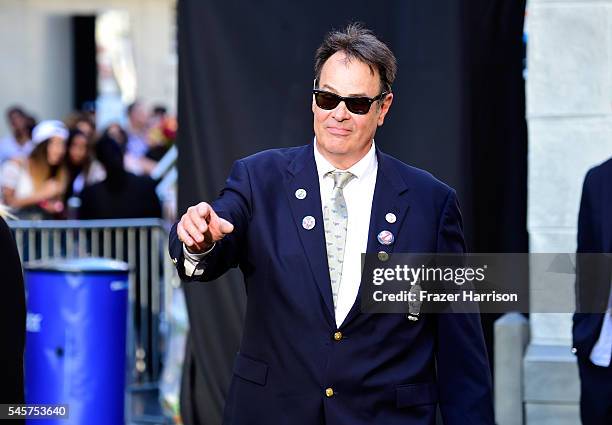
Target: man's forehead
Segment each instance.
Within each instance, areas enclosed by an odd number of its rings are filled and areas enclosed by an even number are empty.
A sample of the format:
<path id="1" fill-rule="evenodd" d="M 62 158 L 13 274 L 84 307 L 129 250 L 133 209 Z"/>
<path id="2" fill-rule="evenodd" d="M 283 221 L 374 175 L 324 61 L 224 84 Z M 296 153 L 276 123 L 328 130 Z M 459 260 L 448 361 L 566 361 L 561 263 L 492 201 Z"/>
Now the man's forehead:
<path id="1" fill-rule="evenodd" d="M 323 65 L 322 72 L 326 65 L 333 63 L 337 65 L 341 65 L 347 68 L 351 68 L 351 65 L 357 65 L 357 67 L 368 67 L 369 71 L 372 76 L 378 76 L 378 72 L 376 68 L 354 56 L 350 55 L 342 51 L 340 51 L 335 53 L 326 60 Z"/>
<path id="2" fill-rule="evenodd" d="M 320 88 L 341 94 L 352 96 L 371 96 L 371 91 L 377 91 L 379 84 L 379 78 L 378 71 L 368 64 L 354 57 L 350 57 L 342 52 L 337 52 L 328 59 L 324 64 L 321 70 L 319 85 Z"/>

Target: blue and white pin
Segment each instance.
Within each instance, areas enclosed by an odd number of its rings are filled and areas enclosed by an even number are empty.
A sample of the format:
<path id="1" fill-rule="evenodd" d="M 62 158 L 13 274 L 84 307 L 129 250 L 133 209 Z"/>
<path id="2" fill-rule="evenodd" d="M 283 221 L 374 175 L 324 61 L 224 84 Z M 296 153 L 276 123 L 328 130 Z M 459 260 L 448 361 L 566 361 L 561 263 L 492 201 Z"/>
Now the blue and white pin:
<path id="1" fill-rule="evenodd" d="M 302 188 L 300 188 L 295 191 L 295 197 L 300 200 L 302 200 L 306 198 L 307 194 L 306 190 Z"/>
<path id="2" fill-rule="evenodd" d="M 302 221 L 302 225 L 304 229 L 309 230 L 313 229 L 315 227 L 316 221 L 314 217 L 310 215 L 306 216 L 305 216 Z"/>
<path id="3" fill-rule="evenodd" d="M 381 245 L 389 245 L 393 244 L 395 238 L 394 237 L 393 233 L 387 230 L 383 230 L 377 235 L 377 239 Z"/>

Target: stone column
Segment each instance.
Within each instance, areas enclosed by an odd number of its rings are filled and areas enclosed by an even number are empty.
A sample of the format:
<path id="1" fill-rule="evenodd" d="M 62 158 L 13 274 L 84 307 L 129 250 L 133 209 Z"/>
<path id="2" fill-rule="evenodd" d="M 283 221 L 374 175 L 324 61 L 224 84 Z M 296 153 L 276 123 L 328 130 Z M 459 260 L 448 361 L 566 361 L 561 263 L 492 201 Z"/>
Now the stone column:
<path id="1" fill-rule="evenodd" d="M 612 48 L 612 1 L 577 1 L 529 0 L 526 24 L 528 37 L 527 114 L 529 132 L 528 227 L 530 238 L 530 251 L 535 253 L 574 252 L 576 247 L 576 225 L 583 178 L 589 168 L 612 156 L 612 70 L 610 63 Z M 578 405 L 579 383 L 575 359 L 571 352 L 571 314 L 550 314 L 540 313 L 549 301 L 533 295 L 531 302 L 530 331 L 531 339 L 524 361 L 524 388 L 526 423 L 530 425 L 542 424 L 573 425 L 580 423 Z M 573 285 L 573 279 L 568 279 L 563 285 Z"/>

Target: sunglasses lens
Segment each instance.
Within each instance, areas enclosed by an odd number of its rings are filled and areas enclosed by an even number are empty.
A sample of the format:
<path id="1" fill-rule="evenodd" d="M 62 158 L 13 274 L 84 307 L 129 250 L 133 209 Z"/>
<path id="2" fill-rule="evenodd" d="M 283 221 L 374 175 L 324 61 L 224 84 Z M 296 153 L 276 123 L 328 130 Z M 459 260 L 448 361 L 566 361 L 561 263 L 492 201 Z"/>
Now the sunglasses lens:
<path id="1" fill-rule="evenodd" d="M 366 97 L 357 97 L 343 98 L 333 93 L 322 91 L 314 91 L 315 101 L 318 107 L 325 110 L 330 110 L 335 109 L 342 100 L 344 100 L 346 107 L 351 113 L 363 115 L 369 112 L 372 101 L 373 100 Z"/>
<path id="2" fill-rule="evenodd" d="M 340 102 L 339 97 L 331 93 L 317 92 L 315 95 L 315 101 L 318 107 L 327 110 L 331 110 L 337 107 Z"/>
<path id="3" fill-rule="evenodd" d="M 347 108 L 350 112 L 357 114 L 367 114 L 370 108 L 371 103 L 370 103 L 369 99 L 365 98 L 352 98 L 345 101 Z"/>

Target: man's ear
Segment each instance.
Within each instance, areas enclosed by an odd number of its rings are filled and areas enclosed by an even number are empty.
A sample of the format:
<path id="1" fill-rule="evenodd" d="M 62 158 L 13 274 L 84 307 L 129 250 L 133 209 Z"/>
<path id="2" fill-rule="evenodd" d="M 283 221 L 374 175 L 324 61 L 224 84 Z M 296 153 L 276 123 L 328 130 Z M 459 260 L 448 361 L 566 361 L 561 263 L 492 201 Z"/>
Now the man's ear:
<path id="1" fill-rule="evenodd" d="M 384 122 L 385 117 L 389 110 L 393 101 L 393 93 L 390 93 L 386 95 L 386 96 L 380 107 L 380 111 L 377 123 L 378 126 L 382 126 Z"/>

